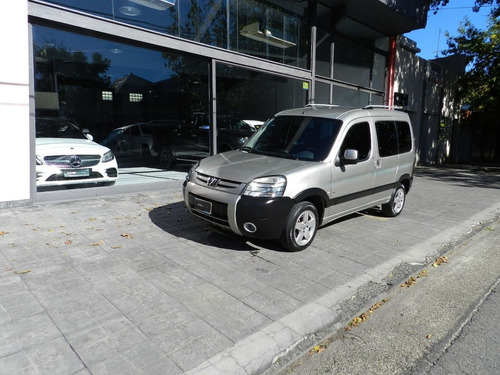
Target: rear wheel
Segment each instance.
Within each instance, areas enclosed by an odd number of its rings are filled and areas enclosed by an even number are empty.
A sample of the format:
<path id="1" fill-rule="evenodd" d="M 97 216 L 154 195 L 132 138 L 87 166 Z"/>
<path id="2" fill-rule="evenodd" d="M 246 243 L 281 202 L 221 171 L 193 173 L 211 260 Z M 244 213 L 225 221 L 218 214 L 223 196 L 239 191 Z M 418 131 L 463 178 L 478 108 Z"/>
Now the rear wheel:
<path id="1" fill-rule="evenodd" d="M 404 207 L 405 202 L 406 192 L 404 185 L 400 184 L 395 190 L 392 196 L 390 201 L 386 204 L 382 204 L 382 211 L 385 216 L 391 217 L 395 217 L 399 215 L 402 211 Z"/>
<path id="2" fill-rule="evenodd" d="M 312 242 L 316 234 L 318 226 L 318 212 L 316 208 L 312 203 L 305 201 L 296 204 L 291 210 L 286 222 L 284 231 L 280 239 L 281 245 L 288 250 L 293 251 L 300 251 L 308 247 Z"/>

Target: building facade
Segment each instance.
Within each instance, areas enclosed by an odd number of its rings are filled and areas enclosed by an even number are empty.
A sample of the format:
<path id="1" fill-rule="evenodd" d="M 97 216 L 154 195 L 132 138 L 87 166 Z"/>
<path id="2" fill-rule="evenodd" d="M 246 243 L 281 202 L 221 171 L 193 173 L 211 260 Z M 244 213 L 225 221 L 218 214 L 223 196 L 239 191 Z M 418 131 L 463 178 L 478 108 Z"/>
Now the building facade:
<path id="1" fill-rule="evenodd" d="M 402 106 L 409 114 L 413 124 L 417 147 L 417 163 L 423 165 L 438 165 L 447 162 L 456 162 L 460 151 L 457 149 L 459 124 L 461 112 L 461 103 L 457 98 L 457 83 L 459 75 L 465 71 L 465 63 L 458 55 L 450 58 L 431 60 L 422 59 L 416 55 L 419 50 L 414 42 L 401 35 L 397 39 L 394 93 L 394 104 Z"/>
<path id="2" fill-rule="evenodd" d="M 407 51 L 396 36 L 425 26 L 427 14 L 426 1 L 350 0 L 65 0 L 20 0 L 12 3 L 12 11 L 1 16 L 0 28 L 11 59 L 3 59 L 0 82 L 0 122 L 5 136 L 0 141 L 0 164 L 3 174 L 0 189 L 0 207 L 33 204 L 37 195 L 35 161 L 35 129 L 37 116 L 65 118 L 90 131 L 95 141 L 113 149 L 121 167 L 150 166 L 166 169 L 175 168 L 175 162 L 189 162 L 228 148 L 247 137 L 247 128 L 239 120 L 265 120 L 280 110 L 314 103 L 354 106 L 394 104 L 410 95 L 408 107 L 418 128 L 416 134 L 421 136 L 426 119 L 422 117 L 421 103 L 428 88 L 415 89 L 406 77 L 404 59 Z M 151 135 L 150 124 L 170 131 Z M 116 139 L 119 132 L 128 134 L 127 143 Z M 417 60 L 417 71 L 425 69 Z M 131 140 L 139 140 L 136 146 Z"/>

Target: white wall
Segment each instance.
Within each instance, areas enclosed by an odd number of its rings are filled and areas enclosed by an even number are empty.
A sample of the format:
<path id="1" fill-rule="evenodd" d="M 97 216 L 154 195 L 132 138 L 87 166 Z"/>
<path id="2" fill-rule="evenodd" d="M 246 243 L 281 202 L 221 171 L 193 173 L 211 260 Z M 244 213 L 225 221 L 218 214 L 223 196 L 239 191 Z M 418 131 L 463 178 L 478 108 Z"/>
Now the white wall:
<path id="1" fill-rule="evenodd" d="M 0 174 L 0 208 L 18 204 L 26 204 L 31 198 L 31 155 L 29 103 L 29 40 L 27 16 L 28 12 L 28 5 L 27 0 L 16 0 L 9 3 L 9 10 L 0 13 L 0 35 L 2 35 L 2 57 L 0 61 Z"/>

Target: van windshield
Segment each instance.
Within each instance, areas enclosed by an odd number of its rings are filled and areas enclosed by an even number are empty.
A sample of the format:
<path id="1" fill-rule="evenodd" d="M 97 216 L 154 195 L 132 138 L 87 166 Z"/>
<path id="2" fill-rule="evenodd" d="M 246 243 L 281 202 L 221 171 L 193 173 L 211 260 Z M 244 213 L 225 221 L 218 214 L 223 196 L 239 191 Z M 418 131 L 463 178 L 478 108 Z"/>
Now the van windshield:
<path id="1" fill-rule="evenodd" d="M 342 123 L 340 120 L 324 118 L 297 116 L 280 116 L 271 119 L 262 126 L 252 138 L 251 137 L 242 149 L 243 151 L 279 157 L 310 161 L 322 161 L 327 157 L 336 138 Z"/>

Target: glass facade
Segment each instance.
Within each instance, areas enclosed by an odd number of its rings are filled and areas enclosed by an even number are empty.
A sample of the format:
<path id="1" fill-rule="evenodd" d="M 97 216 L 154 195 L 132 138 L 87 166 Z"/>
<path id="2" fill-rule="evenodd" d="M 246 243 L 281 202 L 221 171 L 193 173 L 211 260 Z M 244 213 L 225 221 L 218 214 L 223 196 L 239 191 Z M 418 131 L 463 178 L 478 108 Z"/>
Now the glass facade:
<path id="1" fill-rule="evenodd" d="M 243 53 L 302 68 L 307 68 L 309 48 L 309 27 L 305 18 L 294 12 L 294 8 L 284 2 L 275 2 L 280 4 L 255 0 L 156 0 L 152 1 L 136 0 L 93 0 L 77 2 L 73 0 L 48 0 L 52 3 L 87 13 L 192 41 Z"/>
<path id="2" fill-rule="evenodd" d="M 223 115 L 235 114 L 243 119 L 264 121 L 278 111 L 291 108 L 303 106 L 307 104 L 308 92 L 305 88 L 302 81 L 285 77 L 222 64 L 217 64 L 217 113 Z"/>
<path id="3" fill-rule="evenodd" d="M 384 103 L 388 38 L 366 39 L 350 38 L 325 28 L 310 28 L 308 2 L 245 0 L 89 0 L 81 3 L 71 0 L 49 0 L 44 6 L 61 7 L 62 24 L 40 22 L 40 16 L 32 22 L 33 42 L 35 107 L 36 116 L 65 118 L 89 132 L 97 143 L 107 146 L 115 153 L 119 168 L 148 167 L 166 170 L 186 168 L 196 160 L 218 152 L 239 148 L 255 131 L 254 123 L 263 122 L 280 110 L 302 106 L 310 101 L 355 107 Z M 90 15 L 90 23 L 105 24 L 106 32 L 97 33 L 88 26 L 73 28 L 69 18 Z M 148 40 L 115 34 L 108 31 L 125 25 L 129 29 L 156 36 Z M 192 48 L 186 54 L 179 45 L 193 43 L 199 46 L 211 46 L 216 51 L 225 51 L 221 57 L 215 52 L 209 56 Z M 331 16 L 335 11 L 320 5 L 319 10 Z M 244 56 L 253 56 L 252 63 L 245 62 Z M 169 49 L 173 36 L 178 44 Z M 309 91 L 313 80 L 314 93 Z"/>
<path id="4" fill-rule="evenodd" d="M 181 134 L 193 120 L 193 113 L 208 112 L 209 80 L 209 61 L 193 57 L 156 49 L 145 48 L 80 34 L 34 25 L 33 30 L 35 69 L 35 108 L 37 116 L 50 116 L 67 118 L 78 124 L 81 129 L 88 129 L 94 140 L 114 150 L 120 167 L 125 167 L 131 164 L 158 164 L 162 147 L 171 142 L 165 139 L 173 127 L 178 127 Z M 143 125 L 120 133 L 117 129 L 134 124 Z M 155 137 L 151 137 L 151 123 L 156 125 Z M 158 124 L 162 124 L 165 129 L 161 130 Z"/>

